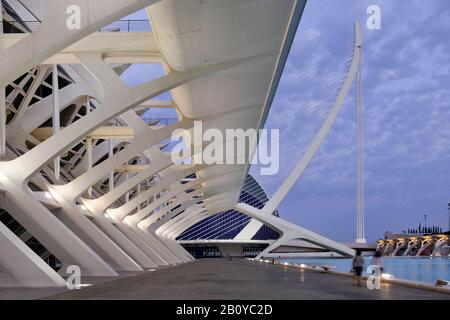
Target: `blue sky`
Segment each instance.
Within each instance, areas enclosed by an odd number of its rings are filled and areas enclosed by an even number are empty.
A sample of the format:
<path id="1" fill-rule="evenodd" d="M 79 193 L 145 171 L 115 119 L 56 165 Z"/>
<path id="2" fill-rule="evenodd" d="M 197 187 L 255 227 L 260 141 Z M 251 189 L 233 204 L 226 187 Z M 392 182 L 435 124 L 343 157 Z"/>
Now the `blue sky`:
<path id="1" fill-rule="evenodd" d="M 418 225 L 427 213 L 429 223 L 447 228 L 448 222 L 447 204 L 450 200 L 450 43 L 450 2 L 442 0 L 381 0 L 310 0 L 307 5 L 290 53 L 280 85 L 267 122 L 267 128 L 280 128 L 281 148 L 281 171 L 279 176 L 261 179 L 262 186 L 270 192 L 276 188 L 306 147 L 323 119 L 337 89 L 353 38 L 353 20 L 358 19 L 363 26 L 364 56 L 365 147 L 366 225 L 366 236 L 370 241 L 380 238 L 386 230 L 398 231 Z M 280 207 L 280 214 L 284 218 L 339 241 L 350 241 L 355 239 L 356 194 L 355 183 L 355 104 L 353 88 L 333 129 L 310 166 Z M 381 9 L 382 29 L 370 31 L 365 27 L 367 6 L 377 4 Z M 141 66 L 130 70 L 126 77 L 132 82 L 140 82 L 154 72 Z M 130 18 L 140 18 L 143 13 L 137 13 Z"/>
<path id="2" fill-rule="evenodd" d="M 322 80 L 319 75 L 304 87 L 292 85 L 291 78 L 301 74 L 308 65 L 325 65 L 323 73 L 338 71 L 353 39 L 353 21 L 358 18 L 363 27 L 364 41 L 365 158 L 366 214 L 366 237 L 370 240 L 381 238 L 385 230 L 400 231 L 409 227 L 416 227 L 427 213 L 429 222 L 447 228 L 448 222 L 447 204 L 450 200 L 450 43 L 448 39 L 450 28 L 450 2 L 438 0 L 416 1 L 390 0 L 383 1 L 315 0 L 308 2 L 293 45 L 278 92 L 269 117 L 267 127 L 274 128 L 278 123 L 273 120 L 275 112 L 289 124 L 281 129 L 281 166 L 288 169 L 280 172 L 279 178 L 285 177 L 307 143 L 302 137 L 310 137 L 314 129 L 308 130 L 301 113 L 302 103 Z M 333 129 L 310 166 L 280 208 L 280 214 L 287 219 L 337 240 L 346 241 L 355 239 L 355 213 L 356 209 L 355 190 L 355 103 L 352 91 Z M 367 6 L 377 4 L 381 9 L 382 29 L 370 31 L 365 26 Z M 276 178 L 263 180 L 264 186 L 269 190 L 279 183 Z M 298 147 L 287 147 L 295 141 L 301 142 Z M 322 107 L 328 106 L 327 101 L 322 101 Z M 322 90 L 324 96 L 328 90 Z"/>

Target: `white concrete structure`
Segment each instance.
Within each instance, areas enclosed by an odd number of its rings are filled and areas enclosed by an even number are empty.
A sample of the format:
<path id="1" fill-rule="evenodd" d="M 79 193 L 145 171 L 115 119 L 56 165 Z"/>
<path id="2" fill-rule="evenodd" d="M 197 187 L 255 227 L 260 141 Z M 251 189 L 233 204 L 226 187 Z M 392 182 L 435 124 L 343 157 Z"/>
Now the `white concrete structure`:
<path id="1" fill-rule="evenodd" d="M 356 49 L 360 58 L 358 69 L 356 76 L 356 147 L 357 153 L 356 157 L 357 167 L 357 196 L 356 217 L 357 233 L 355 243 L 366 243 L 365 232 L 365 199 L 364 176 L 364 127 L 363 92 L 363 88 L 362 81 L 363 83 L 362 64 L 362 40 L 358 45 Z"/>
<path id="2" fill-rule="evenodd" d="M 0 89 L 7 95 L 0 94 L 0 148 L 4 161 L 0 163 L 0 206 L 3 216 L 20 225 L 20 236 L 0 223 L 0 286 L 63 286 L 66 266 L 77 265 L 85 276 L 115 276 L 121 271 L 137 271 L 192 261 L 192 257 L 175 240 L 179 234 L 197 222 L 222 211 L 235 208 L 253 218 L 253 229 L 263 223 L 279 231 L 282 237 L 267 248 L 267 252 L 288 241 L 299 239 L 344 255 L 351 255 L 353 250 L 271 215 L 314 156 L 334 122 L 353 81 L 359 57 L 356 50 L 352 68 L 337 101 L 319 134 L 292 174 L 262 211 L 237 202 L 249 165 L 181 165 L 173 163 L 169 154 L 162 148 L 175 129 L 191 129 L 194 120 L 203 120 L 203 128 L 215 128 L 223 132 L 230 128 L 262 128 L 268 112 L 305 4 L 303 0 L 238 0 L 234 1 L 150 0 L 71 0 L 20 1 L 5 0 L 9 5 L 5 17 L 14 33 L 0 34 Z M 127 86 L 119 76 L 132 63 L 157 63 L 163 66 L 165 75 L 134 87 Z M 96 31 L 121 18 L 146 7 L 152 31 L 117 33 Z M 140 116 L 144 110 L 161 107 L 176 108 L 180 120 L 172 125 L 147 124 Z M 67 19 L 75 19 L 67 9 L 74 4 L 80 9 L 80 28 L 68 28 Z M 63 264 L 58 273 L 44 260 L 54 256 Z M 40 255 L 25 244 L 32 240 L 38 242 L 45 253 Z M 157 96 L 170 91 L 174 101 L 154 100 Z M 252 233 L 248 229 L 239 236 L 244 242 Z M 37 20 L 28 26 L 30 11 Z"/>

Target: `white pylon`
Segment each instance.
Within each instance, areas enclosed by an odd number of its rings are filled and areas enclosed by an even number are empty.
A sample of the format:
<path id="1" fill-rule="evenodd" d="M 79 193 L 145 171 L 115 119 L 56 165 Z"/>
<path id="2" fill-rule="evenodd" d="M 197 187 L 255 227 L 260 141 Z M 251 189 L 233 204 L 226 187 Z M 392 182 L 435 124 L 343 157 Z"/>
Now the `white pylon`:
<path id="1" fill-rule="evenodd" d="M 5 87 L 0 87 L 0 161 L 4 161 L 6 158 L 6 107 Z"/>
<path id="2" fill-rule="evenodd" d="M 60 129 L 60 98 L 58 73 L 59 73 L 57 64 L 53 64 L 52 79 L 53 101 L 53 135 L 59 134 Z M 60 181 L 60 170 L 61 172 L 60 163 L 60 156 L 57 156 L 54 160 L 54 172 L 56 181 Z"/>
<path id="3" fill-rule="evenodd" d="M 356 143 L 357 177 L 357 232 L 356 243 L 366 243 L 364 225 L 365 208 L 364 191 L 364 119 L 363 108 L 362 67 L 362 37 L 359 37 L 360 41 L 357 45 L 359 52 L 359 62 L 358 71 L 356 77 Z M 360 29 L 359 23 L 355 21 L 355 28 Z"/>
<path id="4" fill-rule="evenodd" d="M 6 156 L 6 104 L 5 87 L 0 87 L 0 161 L 1 161 L 5 160 Z M 2 3 L 0 0 L 0 34 L 3 34 L 3 26 L 2 7 Z"/>

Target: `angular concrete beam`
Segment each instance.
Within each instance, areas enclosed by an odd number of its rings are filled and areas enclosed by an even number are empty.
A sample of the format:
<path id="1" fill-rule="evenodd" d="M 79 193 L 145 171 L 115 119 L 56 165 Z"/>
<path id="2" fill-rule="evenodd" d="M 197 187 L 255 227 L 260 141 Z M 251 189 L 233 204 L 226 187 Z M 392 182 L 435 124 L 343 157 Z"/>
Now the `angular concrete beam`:
<path id="1" fill-rule="evenodd" d="M 43 21 L 37 30 L 12 46 L 7 49 L 2 49 L 2 54 L 0 57 L 0 87 L 3 87 L 12 82 L 28 70 L 46 60 L 87 36 L 97 31 L 103 27 L 125 16 L 158 2 L 157 0 L 115 0 L 113 7 L 110 0 L 97 0 L 93 2 L 89 0 L 45 0 L 43 2 L 45 15 Z M 68 28 L 67 21 L 70 16 L 67 12 L 72 5 L 76 5 L 80 8 L 81 28 L 77 29 Z"/>
<path id="2" fill-rule="evenodd" d="M 44 287 L 61 287 L 65 285 L 64 279 L 57 273 L 38 256 L 21 240 L 5 226 L 0 222 L 0 265 L 14 278 L 9 280 L 9 284 L 4 281 L 0 281 L 0 286 L 5 286 Z"/>
<path id="3" fill-rule="evenodd" d="M 134 132 L 132 128 L 128 127 L 106 126 L 98 128 L 86 136 L 87 138 L 96 139 L 102 139 L 106 140 L 110 139 L 119 140 L 133 140 L 134 136 Z M 44 141 L 53 136 L 52 129 L 51 127 L 43 127 L 33 130 L 32 134 L 35 138 L 41 141 Z"/>
<path id="4" fill-rule="evenodd" d="M 91 52 L 102 54 L 106 61 L 111 64 L 122 63 L 142 63 L 161 62 L 161 57 L 153 32 L 96 32 L 57 53 L 53 56 L 42 62 L 42 64 L 80 64 L 77 54 Z M 0 34 L 0 45 L 8 48 L 27 37 L 27 34 Z"/>

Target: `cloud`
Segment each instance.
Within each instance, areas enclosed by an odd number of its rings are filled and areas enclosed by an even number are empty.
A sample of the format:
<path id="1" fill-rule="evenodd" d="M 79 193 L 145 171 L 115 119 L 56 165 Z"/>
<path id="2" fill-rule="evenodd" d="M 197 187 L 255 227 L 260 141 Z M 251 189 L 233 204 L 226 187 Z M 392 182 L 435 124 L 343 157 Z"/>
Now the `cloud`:
<path id="1" fill-rule="evenodd" d="M 364 28 L 364 68 L 366 215 L 368 237 L 373 240 L 380 237 L 387 230 L 399 230 L 417 225 L 425 212 L 431 214 L 431 222 L 444 226 L 446 222 L 446 205 L 448 201 L 448 178 L 450 174 L 450 78 L 450 44 L 448 40 L 450 6 L 439 0 L 405 2 L 400 0 L 368 1 L 336 0 L 332 1 L 319 0 L 308 2 L 268 121 L 268 126 L 281 128 L 282 172 L 276 177 L 263 179 L 263 186 L 273 191 L 287 175 L 317 131 L 326 114 L 327 104 L 333 97 L 327 88 L 334 81 L 333 89 L 342 71 L 339 67 L 349 50 L 353 35 L 352 21 L 359 17 L 363 26 L 368 4 L 378 4 L 382 11 L 382 30 L 369 31 Z M 355 232 L 355 105 L 353 90 L 329 136 L 305 173 L 281 207 L 280 213 L 283 217 L 339 240 L 352 240 Z"/>
<path id="2" fill-rule="evenodd" d="M 315 29 L 312 28 L 305 31 L 305 37 L 304 35 L 305 40 L 309 41 L 313 41 L 318 39 L 321 35 L 320 31 L 319 31 L 316 29 Z"/>

